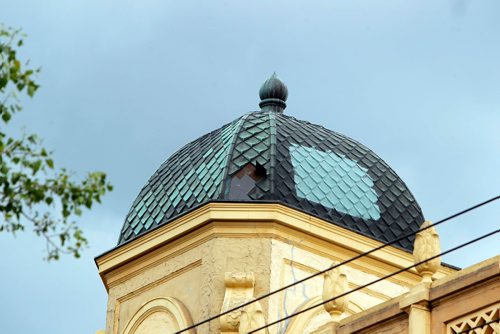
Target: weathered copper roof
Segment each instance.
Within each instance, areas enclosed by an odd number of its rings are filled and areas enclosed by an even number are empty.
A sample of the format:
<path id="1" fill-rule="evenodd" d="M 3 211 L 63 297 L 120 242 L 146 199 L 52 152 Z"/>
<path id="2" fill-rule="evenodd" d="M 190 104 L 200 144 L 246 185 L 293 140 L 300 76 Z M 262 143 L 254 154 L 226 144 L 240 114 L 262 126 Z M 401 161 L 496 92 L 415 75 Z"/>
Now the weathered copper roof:
<path id="1" fill-rule="evenodd" d="M 120 245 L 158 226 L 163 225 L 197 207 L 211 201 L 271 202 L 283 204 L 383 242 L 392 240 L 405 233 L 417 230 L 423 221 L 421 209 L 406 185 L 386 163 L 373 152 L 361 144 L 345 136 L 316 125 L 283 114 L 281 106 L 278 111 L 272 108 L 265 111 L 251 112 L 216 130 L 188 144 L 172 155 L 151 177 L 139 194 L 126 218 L 120 236 Z M 407 250 L 412 250 L 413 240 L 408 238 L 397 245 Z"/>

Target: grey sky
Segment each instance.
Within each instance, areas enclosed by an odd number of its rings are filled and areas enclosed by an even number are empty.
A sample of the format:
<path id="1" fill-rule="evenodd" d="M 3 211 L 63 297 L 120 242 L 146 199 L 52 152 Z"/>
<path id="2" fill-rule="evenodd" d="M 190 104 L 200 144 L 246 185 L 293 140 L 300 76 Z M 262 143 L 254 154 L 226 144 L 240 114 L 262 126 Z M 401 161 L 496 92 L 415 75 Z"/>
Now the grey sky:
<path id="1" fill-rule="evenodd" d="M 5 333 L 91 333 L 105 326 L 106 295 L 92 258 L 116 245 L 122 221 L 139 190 L 156 168 L 180 146 L 258 107 L 258 88 L 275 69 L 290 89 L 287 114 L 322 125 L 360 141 L 386 160 L 409 186 L 428 219 L 435 221 L 500 192 L 500 0 L 276 1 L 206 1 L 0 0 L 0 22 L 23 29 L 29 35 L 22 53 L 43 70 L 39 78 L 42 86 L 34 99 L 25 103 L 25 110 L 14 123 L 40 134 L 54 151 L 57 164 L 82 173 L 93 170 L 106 170 L 116 190 L 105 199 L 103 204 L 80 220 L 91 244 L 81 260 L 66 259 L 50 265 L 42 261 L 44 243 L 27 232 L 16 237 L 0 233 L 0 286 L 0 322 Z M 444 249 L 499 227 L 500 207 L 498 203 L 439 227 Z M 497 236 L 444 259 L 459 266 L 466 266 L 500 253 L 500 241 Z"/>

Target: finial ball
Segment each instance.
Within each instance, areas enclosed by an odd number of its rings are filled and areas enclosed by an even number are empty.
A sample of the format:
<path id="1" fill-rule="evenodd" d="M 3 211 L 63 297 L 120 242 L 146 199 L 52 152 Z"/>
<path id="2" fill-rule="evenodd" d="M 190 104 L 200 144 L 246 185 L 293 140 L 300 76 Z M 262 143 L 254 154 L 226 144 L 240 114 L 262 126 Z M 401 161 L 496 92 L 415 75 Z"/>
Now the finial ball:
<path id="1" fill-rule="evenodd" d="M 261 100 L 270 99 L 278 99 L 286 102 L 288 95 L 288 91 L 287 87 L 277 76 L 275 71 L 272 76 L 264 82 L 260 89 L 259 94 Z"/>
<path id="2" fill-rule="evenodd" d="M 271 77 L 264 82 L 260 89 L 259 93 L 261 101 L 259 105 L 263 111 L 268 111 L 283 112 L 286 107 L 286 102 L 288 95 L 288 90 L 286 85 L 277 77 L 275 72 Z"/>

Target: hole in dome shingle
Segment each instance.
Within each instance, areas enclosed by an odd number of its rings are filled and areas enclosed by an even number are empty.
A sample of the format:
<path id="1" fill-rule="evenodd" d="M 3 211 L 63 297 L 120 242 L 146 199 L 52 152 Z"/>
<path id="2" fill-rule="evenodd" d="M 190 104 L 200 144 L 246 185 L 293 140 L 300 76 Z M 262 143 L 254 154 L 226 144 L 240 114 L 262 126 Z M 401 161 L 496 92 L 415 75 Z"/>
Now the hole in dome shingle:
<path id="1" fill-rule="evenodd" d="M 254 165 L 250 163 L 246 165 L 237 172 L 231 177 L 230 186 L 228 197 L 229 200 L 250 200 L 251 198 L 249 194 L 255 186 L 257 182 L 261 181 L 262 179 L 266 177 L 267 172 L 265 168 L 258 162 Z"/>

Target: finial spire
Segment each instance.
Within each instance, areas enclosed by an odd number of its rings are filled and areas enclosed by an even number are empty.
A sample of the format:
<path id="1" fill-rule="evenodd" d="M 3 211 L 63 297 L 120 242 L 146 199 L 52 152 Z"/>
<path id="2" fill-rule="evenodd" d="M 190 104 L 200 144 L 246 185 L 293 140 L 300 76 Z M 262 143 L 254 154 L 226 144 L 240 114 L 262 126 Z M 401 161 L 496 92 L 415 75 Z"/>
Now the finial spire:
<path id="1" fill-rule="evenodd" d="M 264 82 L 260 89 L 259 94 L 261 101 L 259 105 L 263 111 L 270 111 L 283 112 L 286 107 L 286 102 L 288 95 L 288 90 L 286 86 L 277 76 L 275 71 L 272 76 Z"/>

